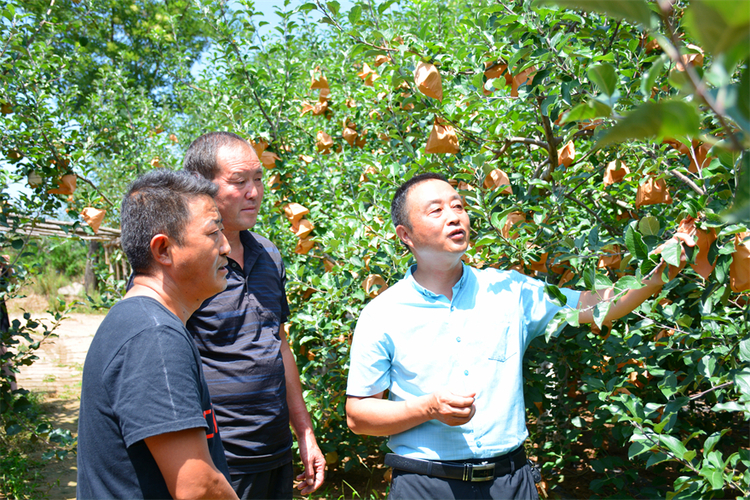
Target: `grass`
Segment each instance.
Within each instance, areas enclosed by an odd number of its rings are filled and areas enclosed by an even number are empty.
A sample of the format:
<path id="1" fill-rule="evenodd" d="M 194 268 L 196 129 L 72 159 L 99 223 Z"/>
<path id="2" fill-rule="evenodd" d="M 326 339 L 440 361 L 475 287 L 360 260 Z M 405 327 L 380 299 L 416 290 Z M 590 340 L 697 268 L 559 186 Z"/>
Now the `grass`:
<path id="1" fill-rule="evenodd" d="M 0 497 L 4 497 L 10 500 L 19 500 L 43 498 L 47 496 L 38 488 L 43 482 L 43 462 L 33 457 L 44 451 L 46 445 L 35 436 L 33 429 L 47 420 L 41 407 L 42 395 L 31 393 L 24 398 L 16 397 L 17 411 L 0 414 L 0 472 Z"/>
<path id="2" fill-rule="evenodd" d="M 326 478 L 322 487 L 310 496 L 315 499 L 338 500 L 382 500 L 386 498 L 389 490 L 389 483 L 383 479 L 386 469 L 378 462 L 374 462 L 366 469 L 353 469 L 345 472 L 341 466 L 333 466 L 326 471 Z"/>

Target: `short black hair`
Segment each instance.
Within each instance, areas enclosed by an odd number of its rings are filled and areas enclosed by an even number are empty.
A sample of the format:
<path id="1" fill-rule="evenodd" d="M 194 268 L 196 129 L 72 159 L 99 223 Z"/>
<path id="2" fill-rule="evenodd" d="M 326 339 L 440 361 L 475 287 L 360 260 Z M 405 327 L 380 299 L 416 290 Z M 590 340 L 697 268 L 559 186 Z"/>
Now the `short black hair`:
<path id="1" fill-rule="evenodd" d="M 134 181 L 123 198 L 121 208 L 121 245 L 136 275 L 148 273 L 153 263 L 150 245 L 152 238 L 158 234 L 165 234 L 179 246 L 183 243 L 183 234 L 190 217 L 188 201 L 197 196 L 209 196 L 214 198 L 219 188 L 209 181 L 197 175 L 185 172 L 159 168 L 145 174 Z"/>
<path id="2" fill-rule="evenodd" d="M 409 191 L 416 185 L 429 180 L 439 180 L 448 183 L 448 181 L 442 174 L 431 172 L 426 172 L 413 177 L 401 185 L 397 190 L 394 196 L 391 206 L 391 215 L 392 221 L 395 227 L 402 225 L 411 229 L 407 207 L 407 196 Z"/>
<path id="3" fill-rule="evenodd" d="M 228 145 L 243 144 L 251 147 L 247 140 L 232 132 L 216 131 L 204 134 L 193 141 L 187 149 L 183 162 L 183 170 L 190 172 L 194 172 L 199 174 L 206 179 L 212 181 L 218 173 L 217 156 L 219 149 Z"/>

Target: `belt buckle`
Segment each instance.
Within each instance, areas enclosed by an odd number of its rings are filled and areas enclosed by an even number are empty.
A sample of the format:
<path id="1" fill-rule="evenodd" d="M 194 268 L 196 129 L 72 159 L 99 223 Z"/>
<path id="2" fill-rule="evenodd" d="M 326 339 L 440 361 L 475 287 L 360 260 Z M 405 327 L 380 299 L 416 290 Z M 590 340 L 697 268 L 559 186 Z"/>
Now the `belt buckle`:
<path id="1" fill-rule="evenodd" d="M 495 476 L 495 463 L 490 463 L 485 462 L 478 464 L 464 464 L 463 479 L 464 481 L 477 482 L 481 482 L 493 480 Z"/>

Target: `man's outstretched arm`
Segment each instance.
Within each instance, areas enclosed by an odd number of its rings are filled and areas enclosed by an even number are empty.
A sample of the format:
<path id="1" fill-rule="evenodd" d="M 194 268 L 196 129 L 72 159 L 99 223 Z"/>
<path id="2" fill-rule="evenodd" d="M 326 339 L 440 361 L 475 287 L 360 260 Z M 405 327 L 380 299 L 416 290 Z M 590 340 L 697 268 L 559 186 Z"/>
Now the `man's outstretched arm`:
<path id="1" fill-rule="evenodd" d="M 387 436 L 397 434 L 408 430 L 429 420 L 436 419 L 450 426 L 462 425 L 470 421 L 476 410 L 474 403 L 474 394 L 463 396 L 444 390 L 416 398 L 404 401 L 392 401 L 383 399 L 383 392 L 369 397 L 359 397 L 347 396 L 346 409 L 348 426 L 356 434 L 379 436 Z"/>
<path id="2" fill-rule="evenodd" d="M 659 291 L 665 283 L 661 277 L 666 262 L 661 262 L 652 273 L 650 278 L 642 282 L 643 288 L 629 290 L 615 301 L 616 292 L 613 287 L 594 292 L 588 291 L 581 293 L 577 307 L 580 311 L 578 319 L 580 323 L 592 323 L 594 319 L 593 314 L 595 305 L 604 301 L 613 301 L 604 321 L 609 322 L 621 318 L 634 310 L 650 297 Z M 669 273 L 670 280 L 674 278 L 685 266 L 687 262 L 686 255 L 683 249 L 679 266 L 670 266 Z M 690 247 L 696 245 L 691 236 L 682 233 L 677 233 L 674 238 Z M 660 252 L 662 245 L 655 252 Z"/>

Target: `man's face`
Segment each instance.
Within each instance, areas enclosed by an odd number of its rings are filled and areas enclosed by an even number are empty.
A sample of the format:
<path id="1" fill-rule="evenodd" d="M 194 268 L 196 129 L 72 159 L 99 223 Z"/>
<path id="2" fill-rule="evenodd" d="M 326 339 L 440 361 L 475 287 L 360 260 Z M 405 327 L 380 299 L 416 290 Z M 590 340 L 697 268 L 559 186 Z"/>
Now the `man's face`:
<path id="1" fill-rule="evenodd" d="M 464 209 L 462 200 L 458 193 L 446 182 L 434 178 L 420 183 L 410 189 L 407 194 L 406 206 L 411 229 L 403 226 L 405 235 L 416 256 L 429 258 L 447 254 L 463 254 L 468 247 L 469 239 L 470 221 L 468 215 Z"/>
<path id="2" fill-rule="evenodd" d="M 217 161 L 218 171 L 213 181 L 219 188 L 215 200 L 223 219 L 224 226 L 227 231 L 240 231 L 252 228 L 256 222 L 263 195 L 263 187 L 262 178 L 263 168 L 253 148 L 246 144 L 237 143 L 221 147 L 217 154 Z"/>
<path id="3" fill-rule="evenodd" d="M 191 199 L 188 203 L 191 215 L 189 222 L 185 226 L 182 245 L 175 245 L 172 251 L 174 270 L 180 281 L 185 280 L 190 281 L 190 288 L 189 292 L 197 300 L 202 301 L 224 290 L 227 285 L 227 256 L 230 251 L 230 246 L 222 230 L 221 215 L 213 199 L 208 196 L 198 196 Z"/>

